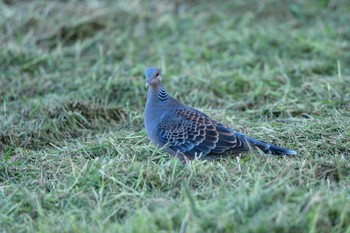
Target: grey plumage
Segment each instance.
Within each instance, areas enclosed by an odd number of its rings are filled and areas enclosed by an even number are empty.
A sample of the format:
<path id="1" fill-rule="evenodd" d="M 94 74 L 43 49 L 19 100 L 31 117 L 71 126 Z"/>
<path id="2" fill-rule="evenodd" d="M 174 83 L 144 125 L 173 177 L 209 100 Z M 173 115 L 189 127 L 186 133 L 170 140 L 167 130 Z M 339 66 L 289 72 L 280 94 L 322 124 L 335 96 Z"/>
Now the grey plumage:
<path id="1" fill-rule="evenodd" d="M 153 143 L 157 146 L 162 148 L 167 152 L 182 159 L 185 157 L 192 159 L 196 157 L 203 159 L 214 159 L 229 155 L 233 155 L 249 151 L 249 143 L 253 149 L 261 149 L 265 154 L 282 155 L 296 155 L 295 151 L 280 147 L 248 137 L 233 130 L 215 121 L 205 114 L 195 109 L 184 105 L 170 96 L 163 87 L 161 74 L 159 69 L 155 68 L 149 68 L 145 70 L 146 84 L 149 88 L 147 98 L 144 114 L 144 121 L 146 132 Z"/>

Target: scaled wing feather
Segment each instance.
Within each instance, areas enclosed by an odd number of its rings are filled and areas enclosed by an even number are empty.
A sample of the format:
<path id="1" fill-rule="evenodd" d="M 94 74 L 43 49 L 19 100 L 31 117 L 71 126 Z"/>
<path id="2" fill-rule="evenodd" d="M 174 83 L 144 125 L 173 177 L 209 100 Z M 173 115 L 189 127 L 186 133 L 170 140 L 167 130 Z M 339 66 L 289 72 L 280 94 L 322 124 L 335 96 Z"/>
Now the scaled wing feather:
<path id="1" fill-rule="evenodd" d="M 214 121 L 208 117 L 208 116 L 201 112 L 191 108 L 177 108 L 164 114 L 160 123 L 157 127 L 157 134 L 160 140 L 174 150 L 183 153 L 183 154 L 192 156 L 199 155 L 203 156 L 227 153 L 239 153 L 248 149 L 246 143 L 239 138 L 235 136 L 233 131 Z"/>

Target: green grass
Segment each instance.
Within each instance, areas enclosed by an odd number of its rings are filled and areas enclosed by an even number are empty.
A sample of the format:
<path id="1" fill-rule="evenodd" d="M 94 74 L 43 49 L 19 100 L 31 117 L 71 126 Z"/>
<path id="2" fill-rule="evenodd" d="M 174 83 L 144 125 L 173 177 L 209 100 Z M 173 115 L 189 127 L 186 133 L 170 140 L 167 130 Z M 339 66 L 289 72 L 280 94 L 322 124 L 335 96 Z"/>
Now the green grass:
<path id="1" fill-rule="evenodd" d="M 307 232 L 350 232 L 350 29 L 350 5 L 347 0 L 293 1 L 237 1 L 233 3 L 204 1 L 108 1 L 0 1 L 0 232 Z M 185 164 L 156 149 L 148 140 L 143 127 L 143 111 L 146 95 L 143 72 L 148 66 L 158 66 L 163 70 L 165 86 L 172 95 L 188 105 L 201 109 L 219 121 L 254 137 L 296 150 L 299 156 L 288 158 L 265 157 L 257 152 L 245 156 L 213 162 L 195 161 Z"/>

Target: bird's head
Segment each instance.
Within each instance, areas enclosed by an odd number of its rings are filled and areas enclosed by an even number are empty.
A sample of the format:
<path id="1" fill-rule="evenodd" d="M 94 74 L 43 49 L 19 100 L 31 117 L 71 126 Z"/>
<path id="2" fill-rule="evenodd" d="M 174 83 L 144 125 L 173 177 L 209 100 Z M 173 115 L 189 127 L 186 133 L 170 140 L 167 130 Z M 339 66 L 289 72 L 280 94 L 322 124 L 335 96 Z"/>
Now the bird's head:
<path id="1" fill-rule="evenodd" d="M 150 67 L 152 68 L 147 68 L 145 71 L 146 83 L 146 87 L 150 86 L 155 86 L 159 84 L 162 80 L 161 74 L 159 69 L 154 67 Z"/>

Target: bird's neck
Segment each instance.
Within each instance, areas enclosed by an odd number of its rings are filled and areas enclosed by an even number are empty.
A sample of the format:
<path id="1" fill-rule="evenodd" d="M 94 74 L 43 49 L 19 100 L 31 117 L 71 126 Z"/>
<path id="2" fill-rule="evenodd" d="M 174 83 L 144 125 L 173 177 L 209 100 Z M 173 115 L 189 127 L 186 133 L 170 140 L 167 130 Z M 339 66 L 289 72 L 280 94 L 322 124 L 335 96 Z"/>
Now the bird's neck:
<path id="1" fill-rule="evenodd" d="M 162 84 L 158 84 L 160 85 L 152 86 L 150 87 L 148 91 L 148 96 L 147 100 L 150 101 L 155 101 L 161 103 L 166 102 L 166 101 L 171 98 L 165 89 Z"/>

